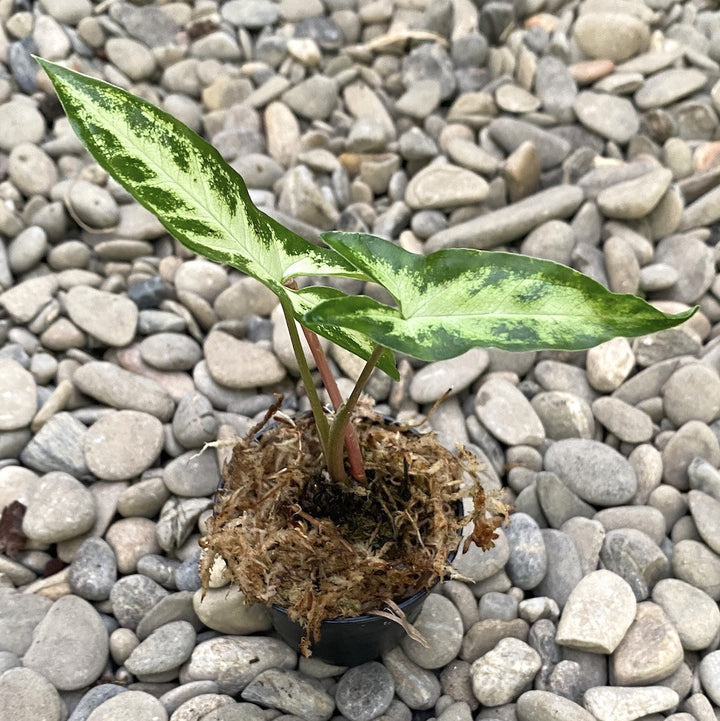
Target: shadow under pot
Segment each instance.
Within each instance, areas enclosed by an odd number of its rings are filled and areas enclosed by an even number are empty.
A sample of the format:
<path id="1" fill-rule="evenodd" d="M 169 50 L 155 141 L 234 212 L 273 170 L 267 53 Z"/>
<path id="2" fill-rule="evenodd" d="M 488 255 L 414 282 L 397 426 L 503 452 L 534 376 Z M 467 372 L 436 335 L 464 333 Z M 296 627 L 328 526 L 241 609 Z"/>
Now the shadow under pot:
<path id="1" fill-rule="evenodd" d="M 336 598 L 357 608 L 386 610 L 386 599 L 394 599 L 408 624 L 414 623 L 431 588 L 442 578 L 457 549 L 462 528 L 470 520 L 490 533 L 499 524 L 485 520 L 484 496 L 479 477 L 482 469 L 472 469 L 431 437 L 376 416 L 355 421 L 369 481 L 364 489 L 334 485 L 320 469 L 324 467 L 311 416 L 269 427 L 251 441 L 238 441 L 225 468 L 203 546 L 226 560 L 229 575 L 251 603 L 271 595 L 264 589 L 272 588 L 278 600 L 297 599 L 293 621 L 288 612 L 289 603 L 268 604 L 274 628 L 290 647 L 332 664 L 351 666 L 371 661 L 397 645 L 406 633 L 402 624 L 380 615 L 339 612 L 326 600 Z M 459 490 L 464 474 L 475 475 L 474 512 L 465 518 Z M 389 543 L 396 543 L 399 550 L 388 551 Z M 304 454 L 298 466 L 297 460 L 300 447 Z M 420 528 L 424 530 L 422 542 L 418 540 Z M 335 587 L 328 584 L 340 579 Z"/>

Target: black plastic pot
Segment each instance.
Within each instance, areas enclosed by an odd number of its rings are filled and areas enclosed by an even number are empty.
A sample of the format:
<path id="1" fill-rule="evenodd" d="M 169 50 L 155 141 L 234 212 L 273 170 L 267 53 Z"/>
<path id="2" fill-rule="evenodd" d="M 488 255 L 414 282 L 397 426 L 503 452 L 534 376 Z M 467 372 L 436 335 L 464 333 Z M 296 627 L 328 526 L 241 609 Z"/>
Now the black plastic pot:
<path id="1" fill-rule="evenodd" d="M 345 666 L 355 666 L 375 659 L 398 645 L 406 634 L 405 629 L 398 623 L 381 616 L 365 615 L 354 617 L 329 619 L 321 623 L 320 638 L 309 646 L 313 656 L 331 664 Z M 300 644 L 305 635 L 303 627 L 298 623 L 290 619 L 286 608 L 278 605 L 272 605 L 269 610 L 273 627 L 284 641 L 293 649 L 299 650 Z M 424 589 L 398 604 L 410 625 L 416 620 L 429 593 L 428 589 Z M 457 516 L 463 515 L 463 504 L 460 500 L 457 505 Z M 456 555 L 454 550 L 448 557 L 448 563 L 452 562 Z M 218 493 L 223 487 L 222 476 L 218 486 Z M 388 423 L 394 423 L 393 419 L 385 417 Z M 264 430 L 255 436 L 259 440 Z M 217 504 L 218 497 L 216 493 L 213 500 Z M 416 429 L 411 429 L 415 433 L 419 433 Z"/>
<path id="2" fill-rule="evenodd" d="M 321 625 L 321 639 L 311 645 L 312 656 L 332 664 L 346 666 L 355 666 L 372 660 L 398 645 L 406 632 L 399 624 L 381 616 L 367 615 L 355 617 L 325 620 Z M 270 613 L 274 628 L 285 642 L 294 649 L 298 649 L 305 632 L 299 624 L 289 619 L 286 609 L 280 606 L 271 606 Z M 422 590 L 398 605 L 402 609 L 410 624 L 416 620 L 428 594 L 428 590 Z"/>

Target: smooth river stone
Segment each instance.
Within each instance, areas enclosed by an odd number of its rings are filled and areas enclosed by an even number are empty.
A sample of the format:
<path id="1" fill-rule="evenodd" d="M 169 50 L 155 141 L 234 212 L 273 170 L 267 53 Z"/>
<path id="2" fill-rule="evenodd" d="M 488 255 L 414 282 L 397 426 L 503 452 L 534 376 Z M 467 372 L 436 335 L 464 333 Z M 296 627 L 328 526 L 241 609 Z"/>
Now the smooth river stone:
<path id="1" fill-rule="evenodd" d="M 406 203 L 413 209 L 450 208 L 482 202 L 487 196 L 489 189 L 488 183 L 481 177 L 466 169 L 448 164 L 429 165 L 416 174 L 411 180 L 407 187 L 405 198 Z"/>
<path id="2" fill-rule="evenodd" d="M 158 457 L 162 449 L 164 437 L 162 423 L 156 417 L 146 413 L 130 410 L 122 410 L 100 418 L 90 427 L 84 438 L 84 454 L 89 469 L 101 480 L 112 481 L 127 480 L 136 477 L 149 468 Z"/>
<path id="3" fill-rule="evenodd" d="M 108 658 L 108 634 L 99 614 L 89 602 L 74 595 L 67 595 L 56 601 L 35 629 L 31 646 L 23 657 L 23 665 L 41 673 L 59 690 L 69 691 L 84 688 L 98 679 L 105 668 Z"/>
<path id="4" fill-rule="evenodd" d="M 518 445 L 522 444 L 536 446 L 545 441 L 545 431 L 539 418 L 527 398 L 516 386 L 503 378 L 492 377 L 481 386 L 475 398 L 475 413 L 488 430 L 499 440 L 508 445 Z"/>
<path id="5" fill-rule="evenodd" d="M 18 362 L 9 358 L 0 358 L 0 397 L 2 401 L 0 408 L 0 431 L 16 430 L 28 426 L 38 409 L 37 388 L 33 376 Z"/>
<path id="6" fill-rule="evenodd" d="M 80 328 L 106 345 L 120 347 L 127 345 L 133 340 L 137 326 L 138 306 L 125 296 L 85 286 L 75 286 L 69 290 L 66 296 L 66 307 L 71 320 Z"/>
<path id="7" fill-rule="evenodd" d="M 631 500 L 637 489 L 637 478 L 631 465 L 619 452 L 594 440 L 580 439 L 563 439 L 550 446 L 545 456 L 545 469 L 555 473 L 570 489 L 587 502 L 597 506 L 608 506 L 623 505 Z"/>
<path id="8" fill-rule="evenodd" d="M 286 371 L 274 354 L 249 341 L 240 340 L 222 331 L 215 330 L 205 339 L 204 348 L 208 369 L 213 379 L 222 386 L 234 389 L 247 389 L 276 384 L 284 378 Z"/>
<path id="9" fill-rule="evenodd" d="M 464 247 L 480 249 L 490 249 L 524 236 L 534 228 L 551 219 L 566 218 L 572 215 L 584 200 L 584 194 L 581 188 L 570 185 L 560 185 L 539 192 L 529 197 L 507 206 L 461 223 L 433 235 L 426 241 L 425 248 L 426 254 L 447 247 Z"/>
<path id="10" fill-rule="evenodd" d="M 635 596 L 629 584 L 615 573 L 602 569 L 593 572 L 584 577 L 571 593 L 563 610 L 557 629 L 556 642 L 560 645 L 593 653 L 611 654 L 620 643 L 634 619 L 637 605 Z"/>

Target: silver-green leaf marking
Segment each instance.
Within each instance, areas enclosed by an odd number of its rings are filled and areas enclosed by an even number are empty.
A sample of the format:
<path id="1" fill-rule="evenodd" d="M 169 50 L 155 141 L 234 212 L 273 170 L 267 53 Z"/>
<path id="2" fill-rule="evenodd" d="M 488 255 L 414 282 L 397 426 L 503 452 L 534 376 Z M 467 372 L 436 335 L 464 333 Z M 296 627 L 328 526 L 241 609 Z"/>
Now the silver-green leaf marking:
<path id="1" fill-rule="evenodd" d="M 150 103 L 115 86 L 42 59 L 37 59 L 50 78 L 74 130 L 99 164 L 161 221 L 168 232 L 192 250 L 210 259 L 230 265 L 262 282 L 299 315 L 298 307 L 307 312 L 315 296 L 308 295 L 303 301 L 293 300 L 293 292 L 285 286 L 286 281 L 299 275 L 365 277 L 332 249 L 315 245 L 289 230 L 253 205 L 242 177 L 225 162 L 217 150 L 184 124 Z M 337 344 L 367 359 L 374 344 L 354 330 L 348 331 L 323 322 L 318 331 Z M 395 376 L 395 367 L 387 354 L 381 364 L 382 369 Z"/>
<path id="2" fill-rule="evenodd" d="M 427 361 L 448 359 L 479 345 L 517 351 L 547 349 L 581 350 L 618 336 L 638 336 L 678 325 L 691 316 L 695 308 L 676 315 L 664 314 L 637 296 L 612 293 L 595 281 L 568 267 L 552 262 L 509 253 L 459 249 L 441 250 L 426 256 L 410 253 L 387 240 L 364 234 L 334 232 L 324 234 L 323 239 L 361 272 L 387 289 L 398 305 L 391 307 L 365 296 L 330 299 L 308 311 L 304 320 L 311 326 L 323 323 L 334 323 L 354 329 L 384 346 Z"/>

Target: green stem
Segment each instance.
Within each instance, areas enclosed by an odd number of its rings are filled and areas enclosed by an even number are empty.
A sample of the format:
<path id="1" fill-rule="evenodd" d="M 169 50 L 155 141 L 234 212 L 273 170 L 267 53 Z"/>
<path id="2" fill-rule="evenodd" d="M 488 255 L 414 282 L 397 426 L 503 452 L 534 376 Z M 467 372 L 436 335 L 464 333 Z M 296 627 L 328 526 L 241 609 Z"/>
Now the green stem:
<path id="1" fill-rule="evenodd" d="M 335 411 L 342 406 L 343 400 L 334 377 L 331 371 L 325 354 L 319 341 L 317 334 L 301 325 L 305 337 L 314 359 L 321 378 Z M 365 481 L 365 472 L 357 435 L 353 426 L 348 424 L 344 438 L 344 443 L 347 453 L 350 473 L 355 480 L 361 483 Z"/>
<path id="2" fill-rule="evenodd" d="M 287 303 L 281 301 L 281 305 L 288 330 L 292 346 L 307 396 L 311 406 L 324 456 L 328 460 L 329 440 L 329 424 L 326 416 L 309 367 L 305 358 L 304 352 L 292 310 Z"/>
<path id="3" fill-rule="evenodd" d="M 343 453 L 344 449 L 343 439 L 349 420 L 361 394 L 384 350 L 383 346 L 377 345 L 362 370 L 349 397 L 336 414 L 330 426 L 328 447 L 330 452 L 327 457 L 328 465 L 328 471 L 333 480 L 342 480 L 345 476 Z"/>

